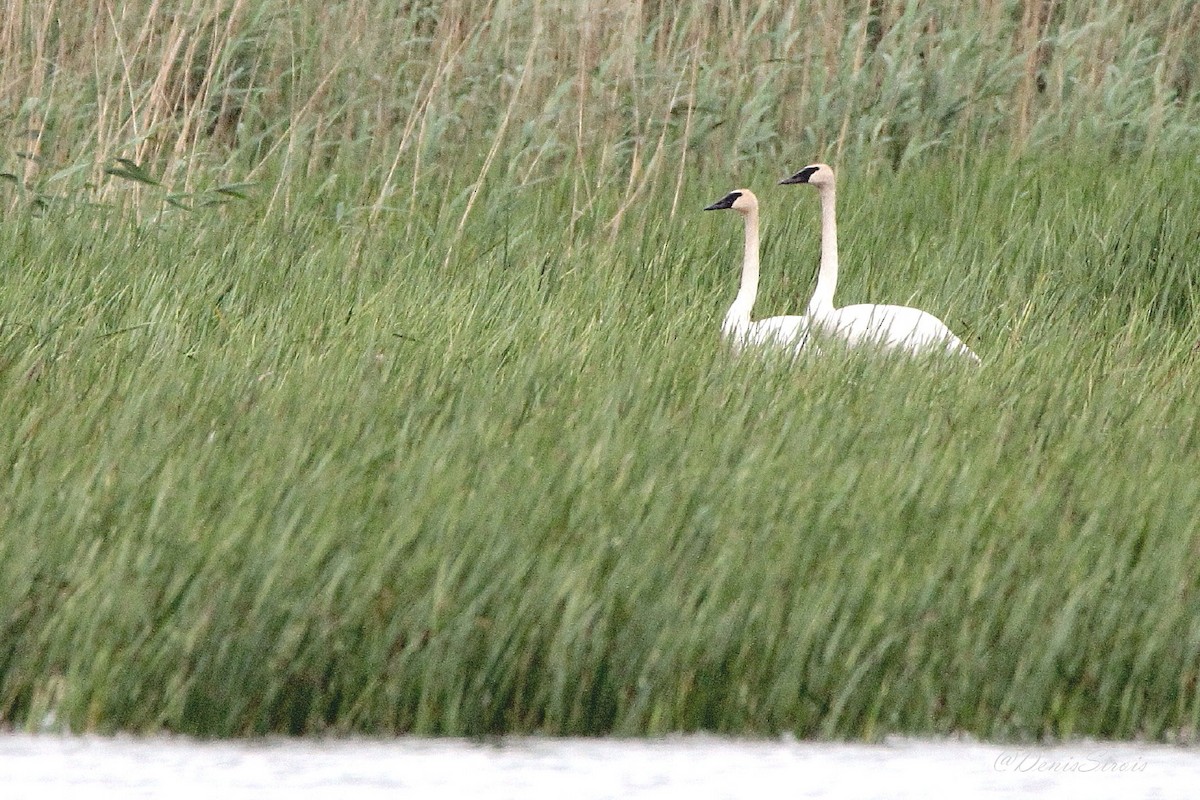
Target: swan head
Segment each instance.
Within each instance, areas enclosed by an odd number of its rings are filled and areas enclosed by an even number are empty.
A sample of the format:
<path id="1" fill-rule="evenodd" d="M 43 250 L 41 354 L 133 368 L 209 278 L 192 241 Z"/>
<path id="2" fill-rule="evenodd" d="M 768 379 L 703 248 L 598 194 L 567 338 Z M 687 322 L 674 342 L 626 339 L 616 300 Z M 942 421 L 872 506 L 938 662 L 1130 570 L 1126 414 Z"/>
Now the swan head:
<path id="1" fill-rule="evenodd" d="M 729 193 L 711 205 L 707 206 L 704 210 L 718 210 L 731 209 L 746 214 L 758 209 L 757 197 L 749 189 L 738 189 Z"/>
<path id="2" fill-rule="evenodd" d="M 833 185 L 834 181 L 834 172 L 830 166 L 821 163 L 817 163 L 806 166 L 793 175 L 780 181 L 779 185 L 802 184 L 808 184 L 816 186 Z"/>

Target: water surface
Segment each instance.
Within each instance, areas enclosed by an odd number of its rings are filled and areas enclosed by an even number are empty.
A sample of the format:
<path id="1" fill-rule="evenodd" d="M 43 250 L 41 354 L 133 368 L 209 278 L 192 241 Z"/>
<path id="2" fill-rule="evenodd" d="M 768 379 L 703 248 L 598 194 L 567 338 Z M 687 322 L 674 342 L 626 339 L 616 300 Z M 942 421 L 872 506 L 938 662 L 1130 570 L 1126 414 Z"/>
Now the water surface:
<path id="1" fill-rule="evenodd" d="M 873 745 L 730 739 L 704 735 L 632 740 L 511 738 L 488 742 L 447 739 L 285 739 L 198 741 L 180 737 L 78 737 L 10 733 L 0 735 L 0 772 L 6 785 L 2 796 L 16 800 L 52 798 L 164 798 L 186 790 L 221 800 L 285 798 L 442 798 L 473 797 L 559 800 L 601 798 L 880 798 L 1026 798 L 1033 796 L 1095 800 L 1137 798 L 1188 798 L 1200 796 L 1200 747 L 1083 742 L 1048 747 L 899 739 Z"/>

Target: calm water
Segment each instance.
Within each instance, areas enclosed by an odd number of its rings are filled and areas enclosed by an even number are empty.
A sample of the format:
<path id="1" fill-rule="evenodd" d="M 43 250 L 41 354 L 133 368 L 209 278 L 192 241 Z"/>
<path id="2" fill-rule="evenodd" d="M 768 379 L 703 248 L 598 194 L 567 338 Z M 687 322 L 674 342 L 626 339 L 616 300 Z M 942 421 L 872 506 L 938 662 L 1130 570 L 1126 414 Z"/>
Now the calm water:
<path id="1" fill-rule="evenodd" d="M 5 784 L 1 796 L 15 800 L 55 798 L 165 798 L 182 792 L 225 800 L 277 798 L 443 798 L 472 797 L 562 800 L 566 798 L 894 798 L 1024 798 L 1035 796 L 1089 800 L 1151 798 L 1171 800 L 1200 797 L 1200 748 L 1083 742 L 1051 747 L 1023 747 L 956 741 L 935 742 L 898 739 L 875 745 L 733 740 L 701 735 L 649 740 L 515 738 L 490 743 L 409 738 L 390 740 L 246 740 L 207 742 L 172 737 L 138 738 L 66 737 L 53 735 L 0 734 L 0 776 Z"/>

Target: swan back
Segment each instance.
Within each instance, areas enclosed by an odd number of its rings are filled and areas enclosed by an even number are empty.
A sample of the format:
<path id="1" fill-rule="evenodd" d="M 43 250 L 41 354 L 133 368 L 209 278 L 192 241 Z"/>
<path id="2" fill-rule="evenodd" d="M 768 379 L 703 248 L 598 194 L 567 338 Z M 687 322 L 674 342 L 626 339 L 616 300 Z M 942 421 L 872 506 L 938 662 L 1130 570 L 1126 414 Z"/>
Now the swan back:
<path id="1" fill-rule="evenodd" d="M 856 304 L 826 311 L 815 321 L 821 328 L 851 345 L 875 343 L 916 353 L 925 350 L 944 350 L 965 355 L 978 362 L 978 357 L 939 319 L 932 314 L 916 308 L 892 305 Z"/>

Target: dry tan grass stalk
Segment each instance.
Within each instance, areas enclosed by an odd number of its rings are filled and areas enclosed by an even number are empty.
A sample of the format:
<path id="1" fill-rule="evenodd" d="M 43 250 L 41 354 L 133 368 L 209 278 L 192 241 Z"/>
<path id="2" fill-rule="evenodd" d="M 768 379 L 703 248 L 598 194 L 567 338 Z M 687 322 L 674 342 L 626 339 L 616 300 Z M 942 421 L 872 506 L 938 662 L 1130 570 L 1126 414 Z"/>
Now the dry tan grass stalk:
<path id="1" fill-rule="evenodd" d="M 526 76 L 531 73 L 535 55 L 540 42 L 542 27 L 539 19 L 534 21 L 534 34 L 530 42 L 520 77 L 512 91 L 506 111 L 493 138 L 491 146 L 470 192 L 469 197 L 452 239 L 448 245 L 442 267 L 448 267 L 454 248 L 461 237 L 471 211 L 487 177 L 494 159 L 504 140 L 508 126 L 512 119 L 518 102 L 521 98 Z"/>
<path id="2" fill-rule="evenodd" d="M 265 6 L 234 0 L 225 3 L 92 0 L 66 11 L 58 0 L 12 0 L 0 21 L 0 131 L 12 149 L 40 157 L 5 169 L 27 187 L 83 163 L 92 185 L 112 157 L 130 158 L 186 192 L 202 183 L 202 171 L 239 169 L 253 176 L 314 173 L 348 157 L 382 165 L 359 199 L 377 217 L 404 184 L 410 211 L 437 162 L 469 160 L 467 174 L 509 158 L 525 182 L 574 165 L 572 223 L 593 206 L 599 181 L 621 180 L 629 194 L 664 175 L 664 152 L 685 169 L 696 160 L 731 170 L 748 155 L 790 156 L 793 150 L 826 157 L 898 158 L 932 145 L 1041 141 L 1088 130 L 1122 138 L 1117 146 L 1147 147 L 1169 133 L 1173 141 L 1188 140 L 1200 126 L 1200 8 L 1183 0 L 1162 4 L 1133 0 L 1100 5 L 1074 0 L 976 1 L 970 14 L 945 0 L 915 5 L 899 0 L 815 1 L 804 10 L 768 2 L 687 6 L 659 0 L 565 3 L 542 0 L 451 0 L 436 7 L 359 0 L 315 9 L 269 0 Z M 516 106 L 494 91 L 497 70 L 533 52 Z M 686 91 L 675 125 L 663 128 L 661 112 Z M 98 190 L 100 198 L 143 190 L 122 185 Z M 481 144 L 504 122 L 506 136 Z"/>

